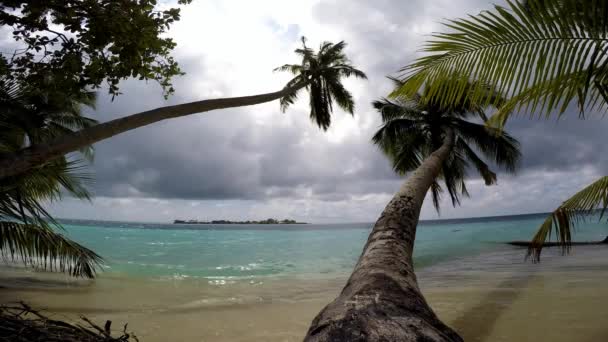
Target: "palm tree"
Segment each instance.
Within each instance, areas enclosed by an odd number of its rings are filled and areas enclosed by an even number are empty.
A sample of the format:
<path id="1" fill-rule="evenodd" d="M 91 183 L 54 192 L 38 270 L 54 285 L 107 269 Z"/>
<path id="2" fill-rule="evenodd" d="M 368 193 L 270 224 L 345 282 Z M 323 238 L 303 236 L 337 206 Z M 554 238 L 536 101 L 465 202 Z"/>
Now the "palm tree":
<path id="1" fill-rule="evenodd" d="M 488 129 L 482 124 L 466 120 L 476 118 L 485 118 L 484 108 L 466 98 L 454 106 L 444 108 L 437 99 L 424 99 L 429 94 L 425 91 L 422 95 L 401 96 L 391 100 L 384 99 L 374 102 L 374 107 L 381 113 L 383 124 L 372 140 L 391 160 L 396 172 L 410 175 L 388 204 L 375 224 L 356 266 L 340 296 L 322 310 L 313 321 L 305 341 L 463 341 L 458 334 L 441 322 L 428 305 L 419 289 L 414 271 L 412 256 L 420 211 L 426 195 L 430 188 L 435 207 L 439 208 L 439 197 L 442 190 L 439 181 L 443 181 L 454 205 L 459 203 L 461 195 L 468 196 L 465 181 L 467 170 L 474 168 L 489 185 L 496 183 L 496 175 L 477 153 L 510 172 L 514 172 L 520 158 L 517 141 L 503 131 Z"/>
<path id="2" fill-rule="evenodd" d="M 44 208 L 44 203 L 60 199 L 66 192 L 78 198 L 89 199 L 89 193 L 85 187 L 91 176 L 82 171 L 83 161 L 72 156 L 57 158 L 24 173 L 0 179 L 0 253 L 5 260 L 20 261 L 27 266 L 49 270 L 56 270 L 76 276 L 93 277 L 96 269 L 102 261 L 100 257 L 90 250 L 56 232 L 59 225 Z M 68 97 L 53 96 L 50 92 L 42 92 L 37 88 L 24 86 L 7 79 L 1 79 L 0 84 L 0 152 L 9 153 L 31 144 L 43 143 L 58 136 L 94 125 L 96 121 L 80 116 L 80 105 L 94 105 L 94 94 L 86 92 Z M 82 151 L 85 157 L 92 158 L 92 149 L 84 147 Z"/>
<path id="3" fill-rule="evenodd" d="M 587 111 L 608 109 L 608 36 L 608 0 L 593 1 L 567 0 L 560 1 L 530 0 L 521 2 L 508 0 L 509 8 L 496 5 L 494 11 L 485 11 L 465 19 L 450 20 L 445 25 L 450 33 L 438 33 L 425 45 L 424 50 L 429 53 L 402 69 L 404 85 L 396 93 L 413 94 L 424 84 L 432 96 L 440 97 L 443 105 L 457 101 L 464 93 L 464 86 L 471 79 L 480 80 L 480 85 L 489 85 L 508 95 L 510 100 L 502 106 L 498 116 L 493 119 L 498 123 L 503 121 L 516 109 L 540 115 L 555 112 L 561 114 L 575 101 L 581 114 Z M 480 103 L 498 105 L 495 99 L 485 97 L 483 91 L 473 92 L 474 100 Z"/>
<path id="4" fill-rule="evenodd" d="M 471 79 L 479 80 L 481 84 L 488 84 L 509 94 L 510 98 L 490 120 L 491 125 L 502 127 L 513 113 L 527 112 L 532 116 L 547 117 L 554 115 L 561 116 L 570 105 L 576 104 L 581 118 L 590 112 L 606 112 L 608 108 L 608 0 L 593 1 L 567 0 L 556 1 L 538 0 L 516 1 L 508 0 L 508 8 L 496 6 L 493 11 L 486 11 L 466 19 L 451 20 L 445 24 L 451 32 L 434 34 L 435 39 L 427 43 L 425 50 L 429 54 L 403 68 L 403 85 L 395 94 L 413 94 L 424 84 L 433 96 L 440 98 L 443 106 L 456 101 L 464 94 L 463 85 Z M 553 231 L 566 252 L 570 247 L 573 227 L 579 218 L 595 213 L 594 209 L 601 207 L 603 212 L 607 207 L 608 180 L 602 177 L 567 200 L 546 219 L 533 239 L 527 254 L 535 261 L 539 260 L 543 244 Z M 484 104 L 497 104 L 495 100 L 479 91 L 473 93 L 474 99 Z"/>
<path id="5" fill-rule="evenodd" d="M 346 46 L 345 42 L 334 43 L 324 42 L 316 53 L 304 44 L 306 39 L 302 38 L 302 47 L 294 52 L 302 59 L 299 65 L 285 65 L 276 69 L 280 71 L 290 71 L 296 75 L 283 89 L 271 93 L 249 96 L 203 100 L 194 102 L 159 108 L 127 116 L 60 136 L 51 141 L 33 145 L 10 154 L 0 157 L 0 178 L 18 174 L 53 159 L 124 132 L 164 120 L 213 110 L 254 105 L 281 99 L 281 108 L 285 110 L 292 104 L 301 90 L 306 89 L 309 94 L 311 119 L 321 128 L 325 130 L 329 127 L 334 101 L 339 107 L 352 114 L 354 110 L 354 103 L 351 95 L 341 83 L 343 78 L 352 76 L 365 79 L 366 75 L 361 71 L 353 67 L 343 51 Z"/>

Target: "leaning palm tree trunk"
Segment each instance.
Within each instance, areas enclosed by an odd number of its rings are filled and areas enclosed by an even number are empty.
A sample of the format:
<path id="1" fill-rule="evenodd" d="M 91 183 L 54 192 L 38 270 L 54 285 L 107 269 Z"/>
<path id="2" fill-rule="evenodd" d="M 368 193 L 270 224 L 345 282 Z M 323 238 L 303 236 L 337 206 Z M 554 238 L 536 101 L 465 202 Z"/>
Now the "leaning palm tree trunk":
<path id="1" fill-rule="evenodd" d="M 445 342 L 463 341 L 459 335 L 440 321 L 425 300 L 418 286 L 413 266 L 412 256 L 417 225 L 421 208 L 427 192 L 441 170 L 442 164 L 454 146 L 454 134 L 450 129 L 446 135 L 442 146 L 434 152 L 416 169 L 389 203 L 375 224 L 357 264 L 351 276 L 339 297 L 323 309 L 313 321 L 304 341 L 408 341 Z"/>
<path id="2" fill-rule="evenodd" d="M 250 96 L 237 97 L 203 100 L 171 106 L 162 107 L 147 111 L 134 114 L 99 124 L 59 138 L 46 144 L 36 145 L 12 154 L 0 155 L 0 179 L 11 176 L 17 175 L 55 158 L 91 145 L 97 142 L 128 131 L 164 120 L 174 118 L 220 109 L 254 105 L 278 100 L 305 87 L 310 82 L 302 82 L 275 92 Z"/>

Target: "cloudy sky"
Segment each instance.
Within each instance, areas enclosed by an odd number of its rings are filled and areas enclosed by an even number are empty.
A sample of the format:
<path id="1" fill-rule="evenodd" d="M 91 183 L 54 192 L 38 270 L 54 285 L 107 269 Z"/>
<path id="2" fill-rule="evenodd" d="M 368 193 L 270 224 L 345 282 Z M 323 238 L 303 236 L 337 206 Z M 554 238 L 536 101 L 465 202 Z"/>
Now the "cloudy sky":
<path id="1" fill-rule="evenodd" d="M 305 99 L 283 114 L 277 103 L 206 113 L 156 124 L 121 135 L 96 145 L 94 200 L 90 203 L 68 199 L 51 207 L 57 217 L 158 222 L 168 222 L 174 219 L 236 219 L 291 218 L 312 222 L 373 222 L 402 181 L 391 170 L 390 164 L 370 142 L 370 137 L 379 125 L 379 117 L 370 106 L 371 101 L 388 93 L 391 84 L 385 78 L 415 58 L 422 41 L 433 31 L 439 30 L 441 19 L 476 13 L 491 6 L 489 2 L 480 0 L 375 0 L 254 1 L 196 0 L 181 12 L 183 19 L 170 30 L 178 45 L 174 55 L 187 74 L 174 80 L 177 93 L 165 102 L 158 84 L 127 80 L 122 86 L 123 95 L 112 101 L 103 93 L 92 116 L 102 121 L 161 106 L 200 99 L 261 93 L 280 89 L 290 76 L 271 72 L 277 65 L 297 62 L 293 52 L 303 34 L 313 46 L 324 40 L 334 41 L 345 40 L 348 44 L 347 52 L 354 64 L 368 74 L 369 81 L 349 80 L 345 83 L 353 93 L 357 104 L 355 118 L 341 112 L 336 113 L 329 132 L 322 132 L 309 121 Z M 486 187 L 480 179 L 473 177 L 467 183 L 472 196 L 455 209 L 445 200 L 440 218 L 483 216 L 549 211 L 578 188 L 605 173 L 608 157 L 601 139 L 607 130 L 608 120 L 592 119 L 581 121 L 573 113 L 560 122 L 519 119 L 509 123 L 508 130 L 521 141 L 525 161 L 515 177 L 499 173 L 499 185 Z M 422 219 L 435 219 L 437 215 L 428 201 L 423 208 Z"/>

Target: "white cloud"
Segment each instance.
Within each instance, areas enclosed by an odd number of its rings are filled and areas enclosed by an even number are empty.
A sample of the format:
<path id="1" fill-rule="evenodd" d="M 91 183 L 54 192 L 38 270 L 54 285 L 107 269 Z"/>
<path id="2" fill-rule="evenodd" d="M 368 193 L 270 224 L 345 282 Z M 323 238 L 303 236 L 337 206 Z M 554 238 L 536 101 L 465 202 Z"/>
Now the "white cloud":
<path id="1" fill-rule="evenodd" d="M 392 85 L 383 76 L 393 73 L 415 56 L 422 41 L 438 29 L 442 18 L 474 13 L 490 5 L 484 1 L 414 1 L 380 0 L 373 2 L 358 0 L 286 1 L 194 1 L 182 10 L 182 19 L 170 32 L 179 45 L 174 54 L 188 74 L 176 80 L 176 95 L 169 103 L 213 97 L 245 95 L 279 90 L 290 77 L 272 72 L 279 65 L 298 62 L 292 50 L 300 45 L 299 36 L 306 35 L 315 47 L 321 40 L 348 41 L 347 52 L 354 64 L 368 73 L 369 81 L 351 80 L 345 81 L 358 103 L 355 117 L 339 112 L 334 116 L 331 128 L 325 134 L 309 122 L 305 96 L 285 114 L 280 113 L 278 103 L 221 111 L 175 120 L 136 130 L 99 144 L 96 165 L 99 197 L 91 204 L 70 199 L 52 206 L 52 211 L 57 217 L 166 222 L 176 218 L 233 219 L 293 218 L 315 222 L 373 222 L 402 182 L 391 173 L 389 164 L 368 141 L 379 124 L 379 118 L 370 105 L 371 101 L 386 94 Z M 461 208 L 453 208 L 444 198 L 441 218 L 510 214 L 551 210 L 569 195 L 601 173 L 602 165 L 608 165 L 592 139 L 603 136 L 603 124 L 571 124 L 558 127 L 525 121 L 514 124 L 513 131 L 524 144 L 524 169 L 518 177 L 499 175 L 499 185 L 487 188 L 477 179 L 467 183 L 473 198 L 464 200 Z M 112 102 L 103 96 L 96 117 L 103 120 L 167 104 L 156 84 L 129 81 L 124 84 L 123 95 Z M 428 200 L 422 210 L 422 218 L 437 217 Z"/>

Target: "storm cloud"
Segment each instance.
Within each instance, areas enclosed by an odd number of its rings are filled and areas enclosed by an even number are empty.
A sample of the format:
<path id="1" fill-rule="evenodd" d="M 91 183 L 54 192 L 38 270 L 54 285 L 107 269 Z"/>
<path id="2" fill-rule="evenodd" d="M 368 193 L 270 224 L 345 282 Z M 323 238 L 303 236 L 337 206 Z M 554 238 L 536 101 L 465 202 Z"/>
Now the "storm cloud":
<path id="1" fill-rule="evenodd" d="M 311 46 L 325 40 L 335 41 L 344 40 L 349 44 L 346 51 L 354 64 L 368 74 L 369 81 L 349 80 L 345 84 L 352 91 L 357 104 L 355 117 L 337 111 L 328 132 L 322 132 L 309 120 L 305 96 L 284 114 L 277 103 L 211 112 L 163 122 L 120 135 L 96 145 L 94 201 L 89 204 L 70 199 L 54 205 L 51 211 L 61 217 L 153 221 L 169 221 L 175 218 L 227 219 L 257 219 L 269 217 L 286 217 L 315 222 L 338 222 L 373 221 L 402 181 L 391 169 L 390 162 L 369 142 L 380 121 L 370 102 L 389 93 L 391 84 L 386 78 L 417 56 L 421 44 L 431 32 L 439 30 L 441 19 L 479 12 L 492 6 L 487 1 L 409 1 L 385 0 L 373 1 L 331 0 L 291 2 L 280 1 L 250 2 L 252 1 L 196 1 L 183 9 L 182 20 L 170 31 L 179 45 L 174 54 L 187 75 L 175 79 L 176 94 L 165 102 L 157 84 L 129 80 L 122 84 L 123 95 L 113 100 L 101 93 L 96 109 L 89 114 L 101 121 L 161 106 L 206 98 L 262 93 L 280 89 L 290 76 L 271 72 L 278 65 L 298 62 L 292 52 L 299 45 L 299 36 L 306 35 Z M 580 120 L 572 109 L 559 121 L 531 120 L 523 115 L 510 122 L 507 128 L 522 143 L 523 163 L 517 175 L 499 174 L 499 185 L 486 188 L 480 179 L 472 176 L 468 184 L 473 198 L 464 200 L 462 207 L 452 208 L 448 201 L 443 201 L 442 218 L 480 216 L 548 211 L 579 188 L 607 170 L 608 158 L 602 140 L 608 121 L 592 115 L 588 120 Z M 428 202 L 424 205 L 422 218 L 435 218 L 436 214 Z"/>

